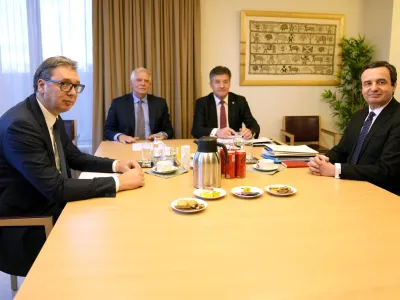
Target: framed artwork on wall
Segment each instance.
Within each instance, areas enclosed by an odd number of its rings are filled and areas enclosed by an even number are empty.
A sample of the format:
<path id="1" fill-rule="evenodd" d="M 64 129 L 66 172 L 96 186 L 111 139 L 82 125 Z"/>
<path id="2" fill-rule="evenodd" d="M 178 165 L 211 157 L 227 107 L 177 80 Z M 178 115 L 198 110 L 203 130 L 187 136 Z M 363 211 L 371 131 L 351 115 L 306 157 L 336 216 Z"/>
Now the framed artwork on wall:
<path id="1" fill-rule="evenodd" d="M 240 69 L 240 85 L 324 85 L 335 85 L 339 82 L 335 76 L 341 69 L 340 43 L 343 36 L 344 24 L 344 15 L 338 14 L 297 13 L 291 12 L 248 11 L 244 9 L 241 13 Z"/>

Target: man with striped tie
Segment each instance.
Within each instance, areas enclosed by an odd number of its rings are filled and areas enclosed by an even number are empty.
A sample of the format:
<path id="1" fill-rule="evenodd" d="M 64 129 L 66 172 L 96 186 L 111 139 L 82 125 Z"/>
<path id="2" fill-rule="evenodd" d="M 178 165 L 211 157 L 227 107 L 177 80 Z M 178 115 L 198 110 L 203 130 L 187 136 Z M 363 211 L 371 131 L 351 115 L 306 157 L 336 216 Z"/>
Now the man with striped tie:
<path id="1" fill-rule="evenodd" d="M 354 114 L 338 145 L 333 147 L 325 156 L 319 155 L 309 161 L 309 169 L 314 175 L 329 176 L 342 179 L 361 180 L 370 182 L 400 196 L 400 185 L 398 184 L 400 176 L 400 105 L 393 96 L 397 85 L 397 72 L 394 66 L 384 61 L 377 61 L 365 66 L 361 72 L 362 88 L 362 94 L 369 106 Z"/>
<path id="2" fill-rule="evenodd" d="M 215 136 L 220 138 L 232 136 L 237 132 L 241 131 L 241 135 L 246 139 L 254 137 L 258 137 L 260 131 L 260 127 L 255 119 L 252 115 L 248 104 L 245 97 L 229 92 L 230 87 L 231 73 L 228 68 L 221 66 L 217 66 L 210 71 L 210 86 L 213 92 L 208 95 L 197 100 L 195 108 L 192 131 L 192 135 L 196 138 L 204 136 Z"/>

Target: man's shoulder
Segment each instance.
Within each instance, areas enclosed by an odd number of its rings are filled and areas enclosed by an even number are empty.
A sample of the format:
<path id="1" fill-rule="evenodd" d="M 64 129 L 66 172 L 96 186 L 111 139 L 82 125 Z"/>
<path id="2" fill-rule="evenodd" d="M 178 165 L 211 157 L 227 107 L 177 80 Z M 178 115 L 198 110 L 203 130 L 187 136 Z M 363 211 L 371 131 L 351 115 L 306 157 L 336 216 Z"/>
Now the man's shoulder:
<path id="1" fill-rule="evenodd" d="M 156 102 L 157 103 L 161 103 L 165 102 L 166 104 L 166 99 L 165 99 L 161 97 L 156 96 L 152 94 L 147 94 L 147 97 L 148 101 Z"/>
<path id="2" fill-rule="evenodd" d="M 111 101 L 114 103 L 120 103 L 127 100 L 127 99 L 130 100 L 128 99 L 133 99 L 133 97 L 131 93 L 129 93 L 115 98 Z"/>
<path id="3" fill-rule="evenodd" d="M 26 99 L 18 103 L 7 111 L 0 117 L 0 121 L 2 122 L 6 120 L 13 120 L 22 119 L 22 120 L 27 118 L 29 113 L 29 98 L 26 98 Z"/>
<path id="4" fill-rule="evenodd" d="M 229 99 L 232 99 L 236 101 L 241 101 L 245 102 L 246 100 L 246 98 L 244 96 L 236 94 L 232 92 L 229 92 Z"/>
<path id="5" fill-rule="evenodd" d="M 213 96 L 213 93 L 211 93 L 207 95 L 197 99 L 196 102 L 200 102 L 205 103 L 208 101 L 212 101 L 212 100 L 216 101 L 215 100 Z"/>

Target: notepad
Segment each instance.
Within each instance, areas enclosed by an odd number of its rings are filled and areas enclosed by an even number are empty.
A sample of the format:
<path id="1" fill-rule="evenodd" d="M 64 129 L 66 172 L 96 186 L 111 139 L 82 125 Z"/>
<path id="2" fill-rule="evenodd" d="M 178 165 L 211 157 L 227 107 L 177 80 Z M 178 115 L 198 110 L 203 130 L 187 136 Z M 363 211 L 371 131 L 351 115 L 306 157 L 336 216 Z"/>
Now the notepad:
<path id="1" fill-rule="evenodd" d="M 275 153 L 282 153 L 284 152 L 292 154 L 295 153 L 316 154 L 318 154 L 318 151 L 315 150 L 306 145 L 291 146 L 283 145 L 269 145 L 265 147 L 267 151 L 272 151 Z"/>

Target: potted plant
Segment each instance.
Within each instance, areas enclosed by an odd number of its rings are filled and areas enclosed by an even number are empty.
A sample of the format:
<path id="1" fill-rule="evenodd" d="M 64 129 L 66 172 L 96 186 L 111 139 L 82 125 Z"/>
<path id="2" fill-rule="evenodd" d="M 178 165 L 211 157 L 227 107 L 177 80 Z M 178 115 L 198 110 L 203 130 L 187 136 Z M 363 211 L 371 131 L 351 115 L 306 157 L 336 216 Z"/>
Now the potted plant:
<path id="1" fill-rule="evenodd" d="M 361 71 L 364 66 L 371 62 L 374 49 L 365 40 L 365 36 L 361 37 L 360 35 L 356 38 L 349 38 L 343 37 L 340 44 L 342 51 L 341 55 L 342 59 L 342 66 L 341 71 L 334 76 L 339 80 L 339 84 L 336 87 L 334 93 L 330 90 L 325 90 L 321 95 L 322 99 L 327 102 L 333 111 L 332 115 L 338 119 L 336 123 L 342 132 L 346 128 L 353 114 L 360 109 L 364 108 L 366 104 L 361 92 Z"/>

